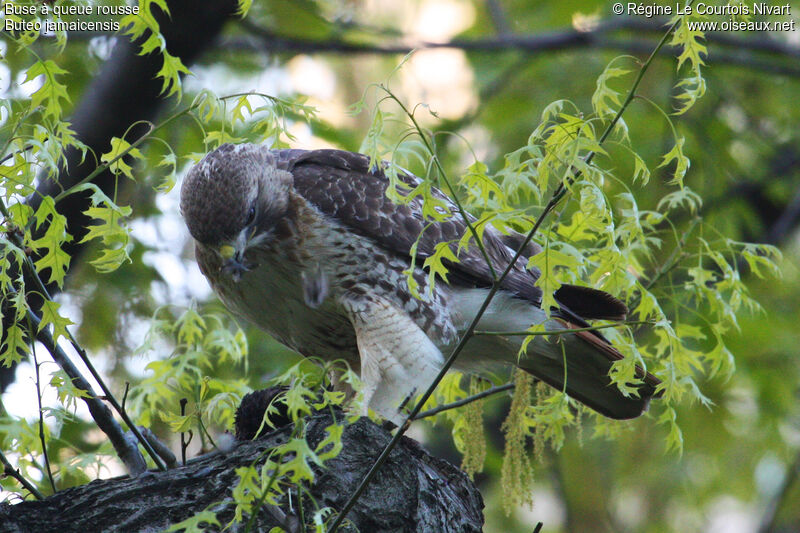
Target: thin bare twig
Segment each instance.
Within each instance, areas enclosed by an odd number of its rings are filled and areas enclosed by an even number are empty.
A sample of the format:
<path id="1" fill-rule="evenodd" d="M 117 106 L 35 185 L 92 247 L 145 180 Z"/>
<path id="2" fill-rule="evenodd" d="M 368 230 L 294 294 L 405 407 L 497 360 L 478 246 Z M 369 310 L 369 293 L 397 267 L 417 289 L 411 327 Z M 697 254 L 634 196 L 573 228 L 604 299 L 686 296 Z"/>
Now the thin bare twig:
<path id="1" fill-rule="evenodd" d="M 502 385 L 492 387 L 481 392 L 453 402 L 419 413 L 414 419 L 417 420 L 433 416 L 445 411 L 460 407 L 481 399 L 506 391 L 514 390 L 515 386 L 514 383 L 507 383 Z"/>
<path id="2" fill-rule="evenodd" d="M 37 358 L 35 343 L 32 343 L 31 350 L 31 354 L 34 362 L 36 394 L 37 394 L 39 436 L 42 447 L 42 451 L 45 465 L 45 469 L 54 494 L 57 492 L 56 486 L 54 480 L 47 450 L 47 445 L 44 432 L 44 419 L 41 388 L 40 377 L 40 365 Z M 29 321 L 28 322 L 28 329 L 30 338 L 35 338 L 35 334 Z"/>
<path id="3" fill-rule="evenodd" d="M 477 330 L 473 332 L 474 335 L 493 336 L 538 336 L 559 335 L 570 334 L 583 331 L 593 331 L 603 329 L 626 326 L 639 325 L 652 325 L 657 324 L 653 321 L 647 319 L 642 321 L 624 321 L 607 324 L 577 328 L 569 328 L 552 330 L 534 331 L 487 331 Z"/>
<path id="4" fill-rule="evenodd" d="M 19 470 L 14 468 L 3 453 L 0 450 L 0 463 L 3 467 L 2 473 L 15 479 L 38 500 L 44 499 L 44 497 L 38 489 L 23 476 Z"/>
<path id="5" fill-rule="evenodd" d="M 192 439 L 192 433 L 190 429 L 189 434 L 189 439 L 187 442 L 185 439 L 185 432 L 180 432 L 181 457 L 182 461 L 182 465 L 186 466 L 186 451 L 188 446 Z M 181 417 L 185 417 L 185 409 L 188 402 L 187 398 L 181 398 L 179 403 L 180 405 L 180 413 Z"/>
<path id="6" fill-rule="evenodd" d="M 36 336 L 37 340 L 42 343 L 62 370 L 66 373 L 74 386 L 83 391 L 86 395 L 80 397 L 86 404 L 93 418 L 99 427 L 108 437 L 118 455 L 133 476 L 137 475 L 147 470 L 147 466 L 135 443 L 131 443 L 126 437 L 120 425 L 114 418 L 110 410 L 93 391 L 91 386 L 66 354 L 56 342 L 47 328 L 39 328 L 41 321 L 32 311 L 28 310 L 27 315 L 33 328 L 39 330 Z M 161 460 L 156 456 L 156 464 L 161 464 Z M 145 439 L 141 438 L 140 442 Z"/>

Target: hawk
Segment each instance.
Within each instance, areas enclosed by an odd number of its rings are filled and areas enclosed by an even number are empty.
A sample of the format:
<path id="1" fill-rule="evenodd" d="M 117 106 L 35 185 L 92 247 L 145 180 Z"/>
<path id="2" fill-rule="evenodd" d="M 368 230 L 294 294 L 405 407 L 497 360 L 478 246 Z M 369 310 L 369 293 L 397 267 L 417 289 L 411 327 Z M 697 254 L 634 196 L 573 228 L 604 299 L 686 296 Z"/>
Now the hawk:
<path id="1" fill-rule="evenodd" d="M 385 195 L 389 180 L 381 167 L 371 167 L 368 156 L 340 150 L 273 150 L 254 144 L 223 145 L 205 156 L 187 175 L 181 187 L 181 211 L 195 243 L 197 264 L 228 309 L 259 327 L 301 355 L 345 360 L 362 375 L 364 404 L 392 421 L 403 420 L 397 408 L 408 396 L 426 390 L 489 292 L 493 279 L 485 258 L 476 245 L 458 250 L 457 243 L 468 229 L 452 200 L 436 188 L 432 193 L 452 215 L 442 221 L 427 220 L 419 196 L 407 202 L 394 202 Z M 512 363 L 605 416 L 622 420 L 643 414 L 660 381 L 637 367 L 638 394 L 623 394 L 608 376 L 613 362 L 623 357 L 600 333 L 585 330 L 558 336 L 558 343 L 537 336 L 518 357 L 524 336 L 475 336 L 469 340 L 454 367 L 469 372 Z M 550 330 L 586 328 L 588 319 L 623 319 L 628 308 L 606 292 L 565 284 L 555 294 L 559 307 L 548 316 L 541 307 L 542 291 L 534 285 L 540 271 L 526 268 L 527 258 L 542 250 L 530 243 L 505 278 L 478 325 L 479 330 L 518 332 L 540 323 Z M 506 235 L 487 224 L 482 243 L 496 273 L 503 272 L 524 240 L 521 234 Z M 441 242 L 448 242 L 459 261 L 446 261 L 447 279 L 430 284 L 422 264 Z M 409 173 L 401 173 L 398 178 L 411 189 L 421 181 Z M 419 288 L 416 295 L 408 288 L 408 270 Z M 414 261 L 411 249 L 417 243 Z"/>

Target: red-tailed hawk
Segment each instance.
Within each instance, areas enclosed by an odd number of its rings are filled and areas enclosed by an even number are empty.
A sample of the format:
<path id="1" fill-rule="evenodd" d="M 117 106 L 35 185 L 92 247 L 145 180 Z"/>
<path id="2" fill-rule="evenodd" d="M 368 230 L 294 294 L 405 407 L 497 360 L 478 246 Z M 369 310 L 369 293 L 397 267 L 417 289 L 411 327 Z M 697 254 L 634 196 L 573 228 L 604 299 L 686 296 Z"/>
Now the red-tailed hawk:
<path id="1" fill-rule="evenodd" d="M 198 264 L 225 305 L 301 355 L 345 359 L 363 378 L 365 403 L 389 419 L 399 421 L 398 406 L 408 395 L 426 390 L 463 332 L 475 316 L 492 283 L 492 275 L 477 245 L 458 252 L 458 262 L 447 262 L 449 276 L 430 287 L 422 264 L 439 242 L 450 242 L 454 251 L 467 229 L 453 202 L 439 190 L 433 192 L 454 214 L 441 223 L 424 219 L 419 197 L 408 203 L 394 203 L 385 195 L 389 181 L 380 168 L 370 169 L 367 156 L 338 150 L 271 150 L 263 146 L 226 144 L 210 153 L 188 173 L 181 190 L 181 210 L 195 242 Z M 640 416 L 655 393 L 658 379 L 639 370 L 638 396 L 625 396 L 609 379 L 611 364 L 622 357 L 599 333 L 582 331 L 559 336 L 560 343 L 538 337 L 528 345 L 526 355 L 517 359 L 523 336 L 476 336 L 467 343 L 454 367 L 468 371 L 504 363 L 514 364 L 606 416 L 621 419 Z M 519 332 L 543 321 L 548 329 L 585 327 L 587 319 L 622 319 L 627 311 L 623 303 L 604 292 L 565 284 L 555 295 L 561 307 L 548 318 L 541 308 L 541 291 L 533 285 L 540 272 L 526 269 L 527 257 L 519 258 L 477 326 L 481 330 Z M 498 274 L 506 268 L 523 238 L 519 234 L 506 236 L 488 225 L 483 234 L 483 245 Z M 418 239 L 414 275 L 420 298 L 411 294 L 405 272 L 412 267 L 410 249 Z M 413 188 L 420 180 L 406 173 L 399 178 Z M 540 248 L 529 245 L 526 256 L 540 252 Z"/>

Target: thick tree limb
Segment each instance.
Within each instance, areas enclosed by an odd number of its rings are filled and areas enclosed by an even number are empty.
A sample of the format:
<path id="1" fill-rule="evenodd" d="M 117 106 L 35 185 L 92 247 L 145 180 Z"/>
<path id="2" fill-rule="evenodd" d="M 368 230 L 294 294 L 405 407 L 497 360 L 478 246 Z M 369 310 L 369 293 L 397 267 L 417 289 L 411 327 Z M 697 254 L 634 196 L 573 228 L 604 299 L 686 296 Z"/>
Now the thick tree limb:
<path id="1" fill-rule="evenodd" d="M 288 440 L 293 426 L 287 426 L 254 441 L 243 442 L 227 453 L 210 454 L 191 461 L 186 466 L 163 472 L 151 472 L 138 478 L 123 477 L 91 483 L 62 491 L 42 501 L 23 502 L 16 505 L 0 504 L 0 532 L 37 531 L 57 530 L 61 533 L 96 531 L 154 531 L 163 529 L 209 507 L 220 511 L 219 520 L 223 527 L 232 516 L 231 490 L 237 483 L 235 469 L 264 459 L 266 451 Z M 431 456 L 410 439 L 403 438 L 377 477 L 348 516 L 362 532 L 414 531 L 480 532 L 482 528 L 482 498 L 465 474 L 446 462 Z M 308 490 L 320 507 L 339 508 L 391 437 L 389 433 L 367 419 L 363 418 L 344 429 L 342 451 L 337 457 L 326 462 L 323 469 L 315 467 L 316 480 Z M 293 489 L 293 506 L 290 510 L 288 499 L 278 507 L 263 507 L 252 531 L 266 531 L 297 516 L 297 496 Z M 333 422 L 329 413 L 318 413 L 307 419 L 306 434 L 312 449 L 327 436 L 326 428 Z M 308 521 L 316 508 L 306 499 L 304 503 L 304 515 Z"/>

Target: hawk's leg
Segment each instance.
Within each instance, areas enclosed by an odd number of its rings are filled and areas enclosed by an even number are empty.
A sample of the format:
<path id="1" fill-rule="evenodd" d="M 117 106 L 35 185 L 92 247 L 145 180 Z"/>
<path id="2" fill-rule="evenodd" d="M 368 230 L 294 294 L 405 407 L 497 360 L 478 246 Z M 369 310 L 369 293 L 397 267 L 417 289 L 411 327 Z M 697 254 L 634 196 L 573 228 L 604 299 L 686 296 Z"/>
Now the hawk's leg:
<path id="1" fill-rule="evenodd" d="M 355 330 L 361 362 L 361 378 L 363 382 L 364 412 L 369 407 L 399 426 L 404 418 L 397 408 L 412 395 L 427 388 L 433 380 L 444 362 L 441 352 L 428 337 L 407 314 L 383 299 L 344 298 L 342 303 L 347 310 Z"/>

